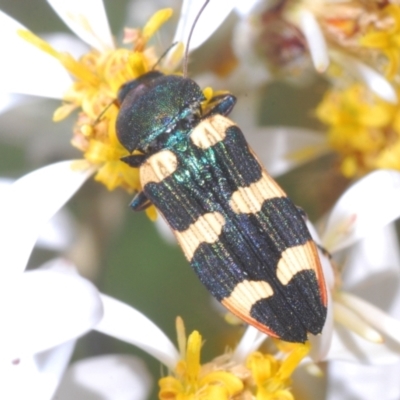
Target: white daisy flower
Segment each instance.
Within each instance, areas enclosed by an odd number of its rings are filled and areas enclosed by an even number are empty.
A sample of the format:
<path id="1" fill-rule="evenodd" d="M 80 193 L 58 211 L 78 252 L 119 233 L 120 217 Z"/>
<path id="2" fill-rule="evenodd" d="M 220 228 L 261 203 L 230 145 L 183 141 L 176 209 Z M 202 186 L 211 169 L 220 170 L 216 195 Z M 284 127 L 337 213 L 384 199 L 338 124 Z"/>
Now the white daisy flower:
<path id="1" fill-rule="evenodd" d="M 2 378 L 0 397 L 17 399 L 29 398 L 51 399 L 65 373 L 73 351 L 76 339 L 95 328 L 105 333 L 143 348 L 169 366 L 174 365 L 179 356 L 168 338 L 147 318 L 132 308 L 105 295 L 101 295 L 91 283 L 78 275 L 73 265 L 62 259 L 55 259 L 34 270 L 25 271 L 30 254 L 40 234 L 46 239 L 47 223 L 69 198 L 84 182 L 93 170 L 75 171 L 76 177 L 71 180 L 71 162 L 63 162 L 35 171 L 12 183 L 2 184 L 0 204 L 0 235 L 2 242 L 0 257 L 2 279 L 0 281 L 0 316 L 3 328 L 0 333 L 0 371 Z M 126 395 L 134 387 L 139 399 L 146 399 L 149 392 L 151 380 L 144 366 L 131 356 L 116 356 L 83 361 L 68 372 L 59 391 L 63 393 L 66 384 L 72 381 L 98 393 L 100 399 L 116 397 L 103 397 L 119 390 Z M 94 382 L 94 374 L 98 379 L 106 367 L 112 367 L 116 374 L 125 372 L 111 389 L 104 379 Z M 29 193 L 29 205 L 25 202 Z M 55 242 L 50 242 L 53 249 Z"/>
<path id="2" fill-rule="evenodd" d="M 331 211 L 321 235 L 321 244 L 333 257 L 334 262 L 331 268 L 325 259 L 324 266 L 325 278 L 332 298 L 331 311 L 326 326 L 326 331 L 315 342 L 313 357 L 318 360 L 344 360 L 363 363 L 380 364 L 399 362 L 400 338 L 398 333 L 400 328 L 399 300 L 400 278 L 398 271 L 400 260 L 400 254 L 395 233 L 389 224 L 400 216 L 398 205 L 400 200 L 400 173 L 395 171 L 381 170 L 370 174 L 355 184 L 343 194 Z M 391 280 L 392 290 L 388 291 L 386 279 Z M 344 264 L 343 270 L 338 268 Z"/>
<path id="3" fill-rule="evenodd" d="M 90 392 L 90 400 L 143 400 L 148 399 L 152 388 L 153 382 L 145 365 L 139 358 L 133 356 L 120 354 L 110 354 L 85 359 L 75 362 L 66 372 L 54 396 L 54 399 L 61 400 L 87 400 Z"/>
<path id="4" fill-rule="evenodd" d="M 258 65 L 258 79 L 265 82 L 276 76 L 301 83 L 311 71 L 312 66 L 317 73 L 327 73 L 331 80 L 335 75 L 328 70 L 332 61 L 350 76 L 366 84 L 370 90 L 388 102 L 397 103 L 397 96 L 395 88 L 384 75 L 381 64 L 373 51 L 363 44 L 364 37 L 368 36 L 368 29 L 374 25 L 384 27 L 382 20 L 388 16 L 384 13 L 380 15 L 380 5 L 368 8 L 360 2 L 337 2 L 321 1 L 315 4 L 308 1 L 288 1 L 283 4 L 272 1 L 254 0 L 246 3 L 246 8 L 239 5 L 235 8 L 240 18 L 233 41 L 233 47 L 240 66 Z M 395 14 L 396 10 L 387 12 Z M 253 74 L 250 79 L 255 79 Z M 398 6 L 392 6 L 393 10 Z"/>
<path id="5" fill-rule="evenodd" d="M 39 398 L 51 398 L 66 367 L 73 350 L 75 339 L 91 329 L 102 317 L 102 303 L 99 294 L 92 284 L 78 275 L 70 264 L 61 259 L 55 260 L 37 269 L 24 272 L 32 250 L 42 230 L 51 218 L 93 171 L 79 171 L 74 179 L 70 179 L 70 163 L 64 162 L 32 172 L 8 186 L 2 192 L 0 203 L 0 236 L 1 240 L 0 263 L 1 267 L 0 314 L 3 328 L 0 333 L 0 359 L 2 379 L 1 398 L 20 398 L 31 397 L 33 392 Z"/>
<path id="6" fill-rule="evenodd" d="M 119 160 L 126 152 L 117 139 L 115 133 L 115 120 L 118 110 L 111 102 L 116 99 L 119 88 L 125 83 L 151 70 L 156 63 L 158 58 L 154 49 L 146 44 L 173 12 L 169 9 L 161 10 L 153 16 L 142 30 L 127 30 L 124 39 L 131 44 L 131 48 L 116 48 L 109 27 L 102 1 L 91 3 L 76 1 L 66 3 L 58 0 L 53 0 L 48 2 L 72 31 L 93 49 L 78 59 L 73 58 L 69 53 L 57 50 L 49 44 L 35 36 L 19 23 L 4 13 L 0 13 L 2 34 L 9 39 L 0 43 L 2 54 L 9 54 L 0 68 L 0 83 L 3 90 L 9 93 L 21 93 L 30 94 L 64 100 L 64 104 L 55 112 L 53 119 L 59 121 L 76 109 L 82 110 L 75 125 L 72 144 L 83 152 L 87 162 L 82 164 L 74 164 L 74 168 L 86 168 L 88 164 L 94 167 L 96 171 L 95 179 L 104 183 L 110 190 L 120 186 L 130 191 L 141 189 L 137 171 Z M 174 40 L 182 43 L 171 50 L 162 61 L 161 69 L 169 74 L 181 62 L 184 45 L 187 41 L 190 28 L 203 2 L 198 0 L 186 0 L 182 6 L 182 13 Z M 233 7 L 212 2 L 204 13 L 208 22 L 203 24 L 203 29 L 196 29 L 190 44 L 190 51 L 201 45 L 226 17 Z M 71 177 L 77 176 L 71 170 Z"/>
<path id="7" fill-rule="evenodd" d="M 301 103 L 298 107 L 308 114 L 313 114 L 328 128 L 324 146 L 315 145 L 310 152 L 306 145 L 302 155 L 310 160 L 332 149 L 340 156 L 340 171 L 348 178 L 358 177 L 376 169 L 399 169 L 398 114 L 399 50 L 398 45 L 400 6 L 397 2 L 378 2 L 366 3 L 362 1 L 312 1 L 306 0 L 281 2 L 265 0 L 254 0 L 241 7 L 235 7 L 240 19 L 234 30 L 232 42 L 232 57 L 225 60 L 226 67 L 219 65 L 213 80 L 229 86 L 234 92 L 248 95 L 248 91 L 259 91 L 260 87 L 272 81 L 282 80 L 293 83 L 296 87 L 309 85 L 310 93 L 318 93 L 320 86 L 316 77 L 321 75 L 328 85 L 328 89 L 316 109 L 307 111 Z"/>

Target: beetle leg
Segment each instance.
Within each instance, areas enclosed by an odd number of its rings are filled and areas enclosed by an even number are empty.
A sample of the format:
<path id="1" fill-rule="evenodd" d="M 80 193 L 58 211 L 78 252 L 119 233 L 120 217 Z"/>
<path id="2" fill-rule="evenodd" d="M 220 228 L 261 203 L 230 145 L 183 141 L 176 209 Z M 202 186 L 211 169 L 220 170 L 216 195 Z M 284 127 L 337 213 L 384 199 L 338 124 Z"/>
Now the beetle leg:
<path id="1" fill-rule="evenodd" d="M 210 110 L 202 117 L 207 118 L 212 115 L 219 114 L 226 116 L 230 113 L 234 106 L 236 102 L 236 97 L 230 94 L 225 94 L 213 97 L 210 101 L 208 107 L 212 107 L 206 109 Z"/>
<path id="2" fill-rule="evenodd" d="M 130 204 L 130 207 L 135 211 L 141 211 L 147 208 L 152 205 L 151 201 L 149 200 L 143 191 L 139 192 L 138 192 L 132 200 Z"/>
<path id="3" fill-rule="evenodd" d="M 138 168 L 144 162 L 146 158 L 146 155 L 140 154 L 132 154 L 134 155 L 129 155 L 121 158 L 120 160 L 132 167 Z"/>

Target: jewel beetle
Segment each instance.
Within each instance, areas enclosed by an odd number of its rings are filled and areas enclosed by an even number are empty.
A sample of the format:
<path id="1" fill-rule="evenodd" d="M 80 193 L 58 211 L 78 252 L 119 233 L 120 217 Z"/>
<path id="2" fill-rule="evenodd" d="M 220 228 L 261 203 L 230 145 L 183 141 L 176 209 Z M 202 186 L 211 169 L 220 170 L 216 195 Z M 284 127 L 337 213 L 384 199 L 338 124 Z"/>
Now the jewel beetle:
<path id="1" fill-rule="evenodd" d="M 235 315 L 269 335 L 291 342 L 306 342 L 308 333 L 319 334 L 324 326 L 327 310 L 327 295 L 317 249 L 306 226 L 304 216 L 266 171 L 248 144 L 240 128 L 227 117 L 235 105 L 236 99 L 231 93 L 213 97 L 206 108 L 202 106 L 205 99 L 202 91 L 195 81 L 186 77 L 163 74 L 157 71 L 151 71 L 125 84 L 119 91 L 118 99 L 120 107 L 116 125 L 118 139 L 130 154 L 121 160 L 139 169 L 142 189 L 132 200 L 131 207 L 135 210 L 142 210 L 153 204 L 171 227 L 186 257 L 201 281 L 216 299 Z"/>
<path id="2" fill-rule="evenodd" d="M 201 105 L 205 98 L 200 88 L 192 79 L 152 71 L 121 87 L 119 94 L 120 109 L 117 121 L 117 134 L 121 144 L 131 153 L 122 160 L 134 167 L 139 167 L 143 191 L 137 194 L 130 205 L 135 210 L 142 210 L 153 203 L 173 230 L 186 257 L 206 288 L 230 311 L 269 335 L 293 342 L 305 342 L 308 333 L 317 334 L 321 332 L 326 318 L 327 297 L 317 250 L 306 226 L 303 215 L 265 170 L 247 143 L 239 127 L 226 117 L 235 105 L 235 97 L 229 93 L 211 99 L 212 107 L 204 112 Z M 138 150 L 141 154 L 131 154 Z"/>

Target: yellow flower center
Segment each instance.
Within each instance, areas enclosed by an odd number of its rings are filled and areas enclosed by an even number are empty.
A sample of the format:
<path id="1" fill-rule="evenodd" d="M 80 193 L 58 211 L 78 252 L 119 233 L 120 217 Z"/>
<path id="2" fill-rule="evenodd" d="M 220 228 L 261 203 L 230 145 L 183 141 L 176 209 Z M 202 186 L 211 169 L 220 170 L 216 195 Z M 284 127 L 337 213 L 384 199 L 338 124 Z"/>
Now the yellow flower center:
<path id="1" fill-rule="evenodd" d="M 202 341 L 201 335 L 196 331 L 192 332 L 186 341 L 185 331 L 182 319 L 177 318 L 177 322 L 178 342 L 182 358 L 177 364 L 174 376 L 168 376 L 160 379 L 159 384 L 160 388 L 159 397 L 162 400 L 228 400 L 240 393 L 243 388 L 243 384 L 241 380 L 232 373 L 218 368 L 213 369 L 209 369 L 207 364 L 202 366 L 200 362 L 200 357 Z"/>
<path id="2" fill-rule="evenodd" d="M 257 400 L 294 400 L 293 394 L 290 392 L 291 378 L 292 374 L 302 360 L 308 353 L 310 347 L 308 343 L 304 344 L 285 344 L 285 353 L 288 355 L 282 361 L 269 354 L 263 354 L 259 352 L 255 352 L 250 355 L 247 360 L 247 366 L 251 372 L 256 388 L 256 396 Z"/>
<path id="3" fill-rule="evenodd" d="M 386 23 L 381 23 L 384 27 L 378 26 L 373 26 L 364 36 L 360 38 L 360 44 L 366 48 L 375 49 L 385 55 L 388 61 L 386 69 L 386 76 L 392 80 L 399 71 L 400 61 L 400 5 L 390 4 L 384 8 L 381 14 L 381 21 L 385 21 Z"/>
<path id="4" fill-rule="evenodd" d="M 70 54 L 58 52 L 50 45 L 29 31 L 22 30 L 18 32 L 20 36 L 43 51 L 56 58 L 75 79 L 74 83 L 65 93 L 63 99 L 63 105 L 55 111 L 53 118 L 56 122 L 65 118 L 74 110 L 78 110 L 78 116 L 73 131 L 72 145 L 83 152 L 84 158 L 93 165 L 97 167 L 96 180 L 102 183 L 110 190 L 121 187 L 130 192 L 142 191 L 138 169 L 129 166 L 121 161 L 121 157 L 128 155 L 126 150 L 120 143 L 117 137 L 115 125 L 119 110 L 119 106 L 116 101 L 119 89 L 127 82 L 136 79 L 154 68 L 159 60 L 152 47 L 148 47 L 148 41 L 172 15 L 172 9 L 163 9 L 153 15 L 142 30 L 136 29 L 126 29 L 124 43 L 131 43 L 131 49 L 125 48 L 107 49 L 101 52 L 97 50 L 92 50 L 76 61 Z M 170 72 L 182 58 L 183 52 L 183 45 L 179 43 L 171 49 L 170 55 L 165 64 L 166 73 Z M 210 100 L 213 96 L 213 90 L 207 87 L 204 92 L 206 99 L 203 105 L 206 111 Z M 153 221 L 156 217 L 156 209 L 152 206 L 145 211 Z"/>
<path id="5" fill-rule="evenodd" d="M 120 87 L 127 82 L 137 78 L 151 70 L 158 60 L 153 48 L 147 46 L 148 42 L 161 25 L 169 19 L 172 14 L 172 9 L 163 9 L 154 14 L 142 30 L 130 30 L 126 32 L 126 42 L 133 43 L 131 48 L 118 48 L 104 51 L 92 50 L 77 60 L 67 53 L 58 52 L 47 43 L 28 31 L 19 31 L 20 36 L 43 51 L 56 58 L 75 79 L 74 83 L 66 92 L 63 99 L 63 105 L 56 110 L 53 117 L 53 121 L 59 121 L 65 118 L 74 110 L 78 110 L 78 117 L 73 130 L 72 145 L 82 151 L 85 159 L 97 167 L 96 180 L 102 183 L 110 190 L 121 187 L 130 192 L 141 191 L 138 170 L 119 160 L 128 153 L 119 142 L 116 133 L 115 124 L 119 109 L 116 100 Z M 176 46 L 174 54 L 182 54 L 182 46 Z M 155 217 L 155 210 L 151 207 L 149 211 L 150 216 Z"/>
<path id="6" fill-rule="evenodd" d="M 294 399 L 290 389 L 292 374 L 302 360 L 309 353 L 309 344 L 289 344 L 281 342 L 279 346 L 284 357 L 279 359 L 273 355 L 256 352 L 250 354 L 247 359 L 246 366 L 234 361 L 229 353 L 216 358 L 211 362 L 202 365 L 200 359 L 202 337 L 196 330 L 186 339 L 183 321 L 178 317 L 177 322 L 178 342 L 181 355 L 181 359 L 176 366 L 174 374 L 160 379 L 159 384 L 160 388 L 159 395 L 160 400 L 220 400 L 257 398 L 257 400 L 290 400 Z"/>
<path id="7" fill-rule="evenodd" d="M 400 116 L 398 107 L 384 101 L 359 84 L 354 84 L 343 90 L 333 89 L 327 92 L 316 110 L 316 114 L 320 120 L 329 126 L 328 137 L 329 144 L 342 156 L 341 168 L 344 175 L 350 177 L 363 174 L 373 169 L 380 168 L 393 168 L 400 169 L 399 153 L 400 139 Z"/>

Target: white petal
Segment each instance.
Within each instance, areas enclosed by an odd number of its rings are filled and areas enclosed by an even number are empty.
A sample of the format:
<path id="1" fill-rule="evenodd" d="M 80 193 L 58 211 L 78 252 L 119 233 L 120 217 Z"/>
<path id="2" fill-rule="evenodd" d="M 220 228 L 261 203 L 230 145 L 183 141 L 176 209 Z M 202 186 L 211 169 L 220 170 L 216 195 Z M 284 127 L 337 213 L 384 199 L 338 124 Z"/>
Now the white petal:
<path id="1" fill-rule="evenodd" d="M 39 234 L 37 245 L 38 246 L 51 250 L 65 250 L 71 243 L 74 236 L 74 227 L 72 215 L 66 210 L 62 209 L 52 218 L 45 225 Z M 0 178 L 0 198 L 2 198 L 7 192 L 14 181 L 12 179 Z"/>
<path id="2" fill-rule="evenodd" d="M 47 222 L 70 198 L 90 176 L 94 172 L 92 168 L 84 170 L 78 170 L 71 168 L 77 161 L 64 161 L 44 167 L 28 174 L 16 181 L 10 188 L 7 195 L 0 199 L 0 242 L 2 246 L 0 253 L 0 264 L 2 268 L 2 273 L 16 273 L 24 270 L 33 247 L 42 228 Z"/>
<path id="3" fill-rule="evenodd" d="M 357 284 L 358 294 L 360 294 L 360 288 L 366 294 L 379 290 L 379 285 L 385 285 L 388 289 L 391 283 L 398 283 L 400 276 L 400 253 L 398 240 L 394 222 L 384 227 L 373 232 L 366 237 L 355 244 L 346 254 L 347 261 L 344 268 L 343 287 L 348 290 L 353 289 Z M 389 291 L 387 289 L 384 293 L 380 293 L 375 300 L 385 298 Z M 400 297 L 400 287 L 397 286 L 390 290 L 391 294 L 398 291 Z M 366 286 L 365 291 L 362 286 Z M 378 304 L 374 300 L 373 304 Z M 371 281 L 371 285 L 367 284 Z"/>
<path id="4" fill-rule="evenodd" d="M 100 51 L 105 51 L 114 48 L 114 44 L 103 2 L 102 0 L 93 0 L 89 1 L 81 0 L 48 0 L 48 2 L 54 9 L 67 26 L 80 38 L 94 48 Z"/>
<path id="5" fill-rule="evenodd" d="M 193 32 L 189 46 L 189 51 L 193 51 L 206 41 L 222 23 L 233 9 L 235 5 L 234 1 L 227 2 L 219 1 L 210 1 L 201 15 Z M 184 0 L 182 6 L 180 18 L 173 42 L 181 42 L 186 46 L 189 34 L 195 20 L 201 8 L 204 4 L 204 0 Z"/>
<path id="6" fill-rule="evenodd" d="M 400 344 L 400 321 L 392 317 L 370 303 L 360 298 L 349 293 L 342 292 L 337 295 L 341 303 L 346 306 L 357 314 L 372 327 L 381 332 Z"/>
<path id="7" fill-rule="evenodd" d="M 332 362 L 328 364 L 327 376 L 328 378 L 327 395 L 326 400 L 341 400 L 360 399 L 364 400 L 389 399 L 400 399 L 400 387 L 399 383 L 400 369 L 400 363 L 398 360 L 396 364 L 388 366 L 366 366 L 357 364 L 340 362 Z"/>
<path id="8" fill-rule="evenodd" d="M 8 361 L 46 350 L 80 336 L 92 328 L 102 318 L 102 303 L 96 288 L 87 280 L 78 276 L 75 272 L 67 273 L 49 269 L 30 271 L 8 280 L 2 280 L 1 285 L 0 317 L 2 328 L 0 332 L 0 353 L 2 358 Z M 66 263 L 60 260 L 61 264 Z"/>
<path id="9" fill-rule="evenodd" d="M 300 165 L 310 161 L 330 151 L 326 144 L 326 138 L 324 134 L 310 129 L 281 126 L 262 127 L 256 126 L 256 122 L 257 118 L 255 113 L 261 100 L 259 91 L 253 92 L 242 96 L 238 96 L 237 102 L 231 114 L 231 118 L 240 127 L 249 143 L 268 171 L 273 176 L 279 176 Z"/>
<path id="10" fill-rule="evenodd" d="M 179 354 L 175 347 L 166 335 L 151 321 L 144 315 L 132 307 L 108 296 L 102 295 L 104 310 L 104 316 L 100 323 L 94 328 L 101 332 L 132 344 L 142 349 L 157 359 L 169 368 L 174 369 L 179 359 Z"/>
<path id="11" fill-rule="evenodd" d="M 334 306 L 335 322 L 339 323 L 351 331 L 355 333 L 366 340 L 371 342 L 380 344 L 384 342 L 383 336 L 375 329 L 363 319 L 361 315 L 348 307 L 348 305 L 342 305 L 343 301 L 339 301 L 339 294 L 336 294 Z"/>
<path id="12" fill-rule="evenodd" d="M 177 241 L 172 229 L 167 223 L 164 219 L 164 218 L 159 215 L 156 221 L 156 227 L 161 236 L 163 237 L 166 242 L 172 245 L 176 245 Z"/>
<path id="13" fill-rule="evenodd" d="M 30 357 L 26 356 L 12 362 L 4 362 L 0 361 L 0 376 L 2 377 L 0 388 L 0 398 L 13 400 L 26 399 L 30 399 L 51 400 L 64 372 L 73 352 L 75 341 L 71 341 L 45 352 Z"/>
<path id="14" fill-rule="evenodd" d="M 317 364 L 308 362 L 306 357 L 301 364 L 301 368 L 296 368 L 293 378 L 294 383 L 293 392 L 301 394 L 302 395 L 296 395 L 296 400 L 302 399 L 303 400 L 321 400 L 326 398 L 326 387 L 325 370 L 325 366 L 323 365 L 324 370 Z M 342 400 L 350 400 L 348 399 L 339 399 Z"/>
<path id="15" fill-rule="evenodd" d="M 263 5 L 263 9 L 267 9 L 268 7 L 267 3 L 272 3 L 271 6 L 276 5 L 276 3 L 272 0 L 246 0 L 248 1 L 238 0 L 240 1 L 236 1 L 235 10 L 235 11 L 239 16 L 244 17 L 248 16 L 254 8 L 261 4 Z"/>
<path id="16" fill-rule="evenodd" d="M 26 97 L 27 96 L 24 96 L 13 94 L 4 93 L 0 92 L 0 113 L 3 113 L 14 107 L 14 106 L 19 104 L 25 101 Z M 0 67 L 0 72 L 1 70 L 1 65 Z"/>
<path id="17" fill-rule="evenodd" d="M 306 39 L 309 49 L 310 53 L 315 69 L 320 73 L 325 72 L 329 65 L 329 61 L 327 45 L 325 40 L 324 35 L 318 22 L 312 12 L 304 9 L 299 12 L 299 24 L 302 31 Z"/>
<path id="18" fill-rule="evenodd" d="M 38 238 L 36 245 L 54 251 L 59 250 L 57 251 L 65 250 L 72 243 L 76 233 L 74 227 L 72 216 L 65 210 L 60 210 L 43 228 L 40 232 Z"/>
<path id="19" fill-rule="evenodd" d="M 90 50 L 89 46 L 80 40 L 72 34 L 57 32 L 55 33 L 43 34 L 41 37 L 55 49 L 60 52 L 67 52 L 76 59 L 78 59 L 88 52 Z"/>
<path id="20" fill-rule="evenodd" d="M 248 326 L 245 332 L 240 341 L 236 347 L 232 355 L 232 360 L 233 360 L 239 363 L 244 363 L 248 355 L 253 352 L 257 350 L 263 341 L 267 339 L 267 335 L 261 332 L 253 326 Z"/>
<path id="21" fill-rule="evenodd" d="M 152 379 L 146 367 L 142 361 L 136 357 L 127 355 L 105 355 L 82 360 L 73 364 L 68 370 L 62 381 L 60 386 L 56 392 L 55 399 L 60 400 L 146 400 L 150 394 Z"/>
<path id="22" fill-rule="evenodd" d="M 1 198 L 5 195 L 6 195 L 11 185 L 11 184 L 15 181 L 10 178 L 0 177 L 0 198 Z"/>
<path id="23" fill-rule="evenodd" d="M 283 174 L 300 165 L 310 161 L 320 156 L 328 151 L 325 138 L 317 132 L 308 129 L 284 127 L 270 127 L 266 128 L 257 128 L 252 130 L 248 139 L 250 144 L 261 160 L 270 174 L 274 176 L 278 176 Z"/>
<path id="24" fill-rule="evenodd" d="M 391 347 L 381 344 L 369 342 L 356 334 L 341 326 L 337 325 L 336 324 L 332 337 L 331 345 L 328 353 L 325 358 L 325 361 L 338 360 L 371 365 L 387 365 L 396 363 L 399 359 L 398 352 Z"/>
<path id="25" fill-rule="evenodd" d="M 72 79 L 62 65 L 53 57 L 37 48 L 20 37 L 16 32 L 20 29 L 26 30 L 26 28 L 7 15 L 0 11 L 0 36 L 5 39 L 0 41 L 0 54 L 2 54 L 2 60 L 0 64 L 0 88 L 4 92 L 30 94 L 34 95 L 61 99 L 66 91 L 72 84 Z"/>
<path id="26" fill-rule="evenodd" d="M 256 42 L 257 44 L 258 32 L 254 25 L 253 20 L 250 18 L 239 21 L 234 28 L 232 35 L 232 40 L 231 44 L 234 52 L 239 61 L 238 65 L 223 81 L 227 83 L 223 88 L 229 87 L 232 92 L 236 94 L 240 92 L 247 94 L 252 91 L 257 91 L 264 84 L 272 80 L 273 74 L 268 65 L 262 60 L 262 56 L 257 50 Z M 221 80 L 220 76 L 215 78 Z"/>
<path id="27" fill-rule="evenodd" d="M 396 104 L 398 100 L 396 92 L 394 88 L 385 77 L 364 63 L 353 57 L 342 53 L 332 52 L 332 56 L 338 63 L 342 65 L 344 69 L 354 76 L 357 79 L 359 79 L 365 83 L 369 88 L 373 92 L 384 100 L 391 103 Z"/>
<path id="28" fill-rule="evenodd" d="M 379 170 L 368 175 L 359 181 L 344 193 L 335 205 L 328 219 L 322 238 L 322 245 L 331 253 L 342 249 L 351 245 L 355 242 L 395 220 L 400 216 L 400 173 L 396 171 L 384 170 Z"/>

